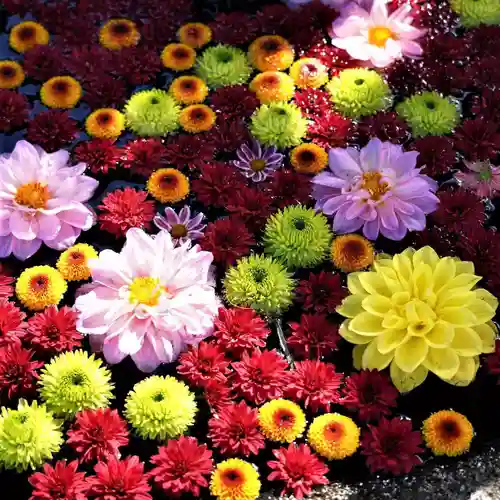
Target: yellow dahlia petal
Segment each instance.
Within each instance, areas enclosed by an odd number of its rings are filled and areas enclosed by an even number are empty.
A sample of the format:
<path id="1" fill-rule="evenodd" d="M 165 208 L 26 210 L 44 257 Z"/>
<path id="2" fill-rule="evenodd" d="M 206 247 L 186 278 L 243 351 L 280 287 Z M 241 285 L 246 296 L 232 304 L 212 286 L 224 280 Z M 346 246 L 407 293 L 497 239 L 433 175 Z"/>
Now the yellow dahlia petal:
<path id="1" fill-rule="evenodd" d="M 439 321 L 434 324 L 433 329 L 425 336 L 425 340 L 426 340 L 430 347 L 439 348 L 448 347 L 452 341 L 454 337 L 454 328 L 448 323 Z"/>
<path id="2" fill-rule="evenodd" d="M 399 254 L 394 256 L 393 261 L 394 268 L 398 275 L 398 276 L 403 283 L 410 283 L 413 271 L 413 266 L 411 258 L 404 254 Z"/>
<path id="3" fill-rule="evenodd" d="M 363 298 L 362 305 L 363 309 L 370 313 L 375 315 L 384 317 L 392 308 L 392 303 L 390 299 L 381 295 L 371 295 Z"/>
<path id="4" fill-rule="evenodd" d="M 349 329 L 349 320 L 345 320 L 341 325 L 339 329 L 339 333 L 344 339 L 353 344 L 365 344 L 369 343 L 372 339 L 372 337 L 360 335 L 353 332 Z"/>
<path id="5" fill-rule="evenodd" d="M 407 330 L 387 330 L 376 339 L 377 343 L 377 347 L 381 354 L 385 354 L 393 351 L 407 341 L 409 337 Z"/>
<path id="6" fill-rule="evenodd" d="M 452 258 L 446 257 L 439 261 L 435 268 L 433 276 L 434 284 L 434 292 L 438 293 L 444 285 L 445 285 L 455 276 L 456 268 L 455 262 Z"/>
<path id="7" fill-rule="evenodd" d="M 411 337 L 403 344 L 398 347 L 395 352 L 394 359 L 395 362 L 402 371 L 409 373 L 415 371 L 417 367 L 421 365 L 428 353 L 429 347 L 423 338 L 419 337 Z"/>
<path id="8" fill-rule="evenodd" d="M 495 315 L 495 309 L 491 307 L 488 303 L 480 299 L 475 299 L 471 304 L 467 305 L 467 309 L 471 311 L 476 317 L 477 324 L 485 323 L 492 319 Z M 462 308 L 463 306 L 466 304 L 462 304 Z"/>
<path id="9" fill-rule="evenodd" d="M 390 296 L 389 291 L 382 276 L 375 272 L 364 272 L 359 274 L 359 280 L 361 284 L 366 291 L 371 294 L 377 295 L 378 294 L 386 296 Z"/>
<path id="10" fill-rule="evenodd" d="M 495 341 L 497 334 L 497 329 L 494 323 L 489 322 L 482 325 L 478 325 L 473 327 L 474 329 L 481 339 L 482 343 L 482 353 L 489 353 L 494 352 L 495 348 Z"/>
<path id="11" fill-rule="evenodd" d="M 440 377 L 446 380 L 451 379 L 457 372 L 460 364 L 459 357 L 455 351 L 449 347 L 445 348 L 434 348 L 430 347 L 428 354 L 423 364 L 428 369 Z"/>
<path id="12" fill-rule="evenodd" d="M 428 375 L 428 369 L 421 365 L 413 372 L 408 373 L 401 370 L 393 360 L 390 367 L 390 375 L 393 383 L 400 393 L 405 393 L 409 392 L 423 383 Z"/>
<path id="13" fill-rule="evenodd" d="M 362 363 L 362 359 L 365 351 L 368 345 L 369 344 L 361 344 L 355 346 L 352 353 L 353 361 L 353 367 L 358 371 L 363 369 Z"/>
<path id="14" fill-rule="evenodd" d="M 438 255 L 433 248 L 429 247 L 430 246 L 425 246 L 414 253 L 413 258 L 413 263 L 416 267 L 421 264 L 425 264 L 429 266 L 433 271 L 440 259 Z"/>
<path id="15" fill-rule="evenodd" d="M 351 295 L 345 298 L 340 306 L 336 309 L 337 313 L 348 318 L 353 318 L 359 314 L 363 312 L 362 302 L 366 296 L 365 295 L 355 294 L 356 295 Z"/>
<path id="16" fill-rule="evenodd" d="M 433 279 L 432 271 L 430 266 L 422 263 L 415 267 L 414 272 L 412 278 L 415 294 L 417 296 L 422 299 L 425 299 L 429 293 L 432 293 L 432 289 Z"/>
<path id="17" fill-rule="evenodd" d="M 488 304 L 494 309 L 496 310 L 498 306 L 499 302 L 497 298 L 492 294 L 488 291 L 482 288 L 479 288 L 474 290 L 475 294 L 476 294 L 476 298 L 480 299 L 484 301 Z"/>
<path id="18" fill-rule="evenodd" d="M 388 353 L 382 354 L 378 349 L 376 340 L 369 343 L 363 353 L 362 360 L 362 365 L 363 369 L 378 370 L 380 371 L 384 369 L 390 364 L 394 357 L 394 350 Z"/>
<path id="19" fill-rule="evenodd" d="M 455 375 L 450 379 L 446 381 L 457 386 L 464 387 L 469 385 L 475 379 L 477 371 L 479 367 L 479 361 L 477 356 L 473 357 L 460 357 L 460 362 L 459 367 Z"/>
<path id="20" fill-rule="evenodd" d="M 456 258 L 455 259 L 456 269 L 456 273 L 457 275 L 462 274 L 475 274 L 475 270 L 474 265 L 472 262 L 468 261 L 461 261 L 460 259 Z"/>
<path id="21" fill-rule="evenodd" d="M 437 308 L 439 309 L 447 307 L 456 307 L 467 306 L 476 298 L 476 294 L 472 291 L 470 292 L 466 292 L 447 294 L 441 294 L 441 298 L 437 303 Z"/>
<path id="22" fill-rule="evenodd" d="M 387 315 L 383 318 L 382 325 L 385 329 L 391 329 L 396 330 L 403 329 L 407 329 L 408 325 L 408 321 L 403 317 L 399 316 L 399 314 L 394 310 L 390 310 Z"/>
<path id="23" fill-rule="evenodd" d="M 438 313 L 441 320 L 449 323 L 453 325 L 465 327 L 466 326 L 473 326 L 478 323 L 474 314 L 469 310 L 465 308 L 457 307 L 442 308 Z"/>
<path id="24" fill-rule="evenodd" d="M 471 328 L 455 328 L 455 334 L 450 346 L 460 356 L 464 356 L 468 357 L 478 355 L 482 352 L 482 341 L 479 335 Z"/>
<path id="25" fill-rule="evenodd" d="M 463 291 L 468 291 L 472 289 L 481 279 L 481 277 L 473 274 L 465 274 L 465 273 L 456 276 L 452 279 L 445 285 L 441 291 L 443 293 L 449 293 L 455 289 L 463 289 Z"/>
<path id="26" fill-rule="evenodd" d="M 355 294 L 364 294 L 366 293 L 364 289 L 359 280 L 359 276 L 363 273 L 357 272 L 353 273 L 348 274 L 347 279 L 347 286 L 350 293 L 354 295 Z"/>
<path id="27" fill-rule="evenodd" d="M 386 285 L 391 294 L 394 295 L 394 294 L 404 292 L 405 288 L 400 281 L 397 274 L 394 269 L 390 268 L 378 267 L 377 271 L 384 279 Z"/>
<path id="28" fill-rule="evenodd" d="M 376 336 L 383 333 L 384 329 L 382 325 L 382 318 L 371 314 L 367 312 L 363 312 L 352 319 L 350 323 L 350 328 L 352 331 L 361 335 Z"/>

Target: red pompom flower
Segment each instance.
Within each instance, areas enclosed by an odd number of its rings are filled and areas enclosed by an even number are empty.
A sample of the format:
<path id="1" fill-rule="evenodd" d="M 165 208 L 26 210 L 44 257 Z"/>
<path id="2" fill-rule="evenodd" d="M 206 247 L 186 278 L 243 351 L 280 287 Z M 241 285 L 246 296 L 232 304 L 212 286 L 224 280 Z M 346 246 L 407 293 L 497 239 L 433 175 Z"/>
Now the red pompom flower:
<path id="1" fill-rule="evenodd" d="M 211 380 L 204 386 L 204 398 L 212 410 L 212 411 L 219 412 L 228 405 L 232 404 L 233 402 L 234 395 L 228 385 L 227 381 Z"/>
<path id="2" fill-rule="evenodd" d="M 337 306 L 339 306 L 348 293 L 347 289 L 342 284 L 340 274 L 322 271 L 317 274 L 310 272 L 308 280 L 301 280 L 296 290 L 296 298 L 304 310 L 313 310 L 318 313 L 334 314 Z"/>
<path id="3" fill-rule="evenodd" d="M 313 142 L 326 149 L 338 147 L 345 147 L 348 138 L 352 132 L 352 120 L 332 111 L 324 115 L 315 117 L 308 130 L 308 136 Z"/>
<path id="4" fill-rule="evenodd" d="M 28 118 L 29 112 L 29 104 L 27 98 L 22 94 L 12 90 L 4 89 L 0 89 L 0 132 L 8 132 L 23 125 Z"/>
<path id="5" fill-rule="evenodd" d="M 160 140 L 155 138 L 137 139 L 128 143 L 124 149 L 121 160 L 124 168 L 130 168 L 132 173 L 148 177 L 154 171 L 160 168 L 166 167 L 168 164 L 166 157 L 166 148 Z"/>
<path id="6" fill-rule="evenodd" d="M 66 111 L 52 110 L 48 110 L 40 113 L 29 122 L 27 133 L 27 139 L 31 142 L 42 147 L 46 152 L 51 153 L 63 148 L 74 140 L 78 134 L 78 129 L 77 122 L 71 118 Z"/>
<path id="7" fill-rule="evenodd" d="M 5 298 L 0 298 L 0 348 L 3 347 L 14 344 L 19 344 L 25 333 L 26 324 L 24 320 L 26 316 L 16 305 Z"/>
<path id="8" fill-rule="evenodd" d="M 224 120 L 241 119 L 249 118 L 254 112 L 260 104 L 254 93 L 250 91 L 246 85 L 235 85 L 233 86 L 222 87 L 213 91 L 210 95 L 211 108 Z"/>
<path id="9" fill-rule="evenodd" d="M 166 146 L 166 159 L 170 165 L 180 168 L 187 167 L 191 169 L 196 168 L 201 168 L 207 162 L 212 161 L 214 154 L 214 146 L 210 143 L 202 138 L 198 135 L 193 135 L 179 134 L 170 140 Z"/>
<path id="10" fill-rule="evenodd" d="M 307 205 L 311 200 L 311 185 L 309 176 L 295 172 L 292 170 L 281 169 L 275 172 L 270 182 L 266 183 L 266 187 L 273 200 L 273 205 L 279 208 L 284 208 L 289 205 L 298 204 Z"/>
<path id="11" fill-rule="evenodd" d="M 9 298 L 13 295 L 14 291 L 14 286 L 15 278 L 9 275 L 5 268 L 0 263 L 0 299 L 5 298 Z"/>
<path id="12" fill-rule="evenodd" d="M 117 167 L 120 156 L 120 151 L 111 140 L 94 139 L 92 140 L 79 143 L 74 150 L 74 157 L 77 162 L 83 162 L 87 164 L 87 168 L 94 174 L 102 173 L 103 174 L 107 174 L 110 169 L 114 169 Z"/>

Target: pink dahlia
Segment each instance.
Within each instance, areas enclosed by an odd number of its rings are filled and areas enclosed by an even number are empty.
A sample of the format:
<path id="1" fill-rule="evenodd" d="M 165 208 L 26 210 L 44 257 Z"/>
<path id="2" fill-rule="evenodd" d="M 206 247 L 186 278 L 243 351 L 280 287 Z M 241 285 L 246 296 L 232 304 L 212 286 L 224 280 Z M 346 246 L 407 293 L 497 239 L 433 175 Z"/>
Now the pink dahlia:
<path id="1" fill-rule="evenodd" d="M 467 172 L 458 172 L 455 176 L 458 181 L 462 184 L 464 188 L 472 191 L 482 198 L 497 198 L 500 194 L 500 166 L 493 166 L 489 160 L 472 162 L 464 161 L 464 163 L 468 170 Z"/>
<path id="2" fill-rule="evenodd" d="M 26 141 L 19 141 L 11 154 L 0 155 L 0 258 L 8 257 L 12 252 L 19 260 L 24 260 L 35 254 L 43 243 L 47 246 L 56 250 L 63 250 L 74 244 L 81 232 L 90 229 L 95 221 L 94 214 L 85 204 L 92 196 L 98 184 L 96 180 L 83 174 L 87 166 L 82 162 L 73 167 L 68 166 L 69 152 L 62 150 L 50 154 Z"/>
<path id="3" fill-rule="evenodd" d="M 437 183 L 428 177 L 420 174 L 420 169 L 416 168 L 418 152 L 404 152 L 401 146 L 374 138 L 360 151 L 354 148 L 337 148 L 330 150 L 330 172 L 323 172 L 313 178 L 313 196 L 316 200 L 316 208 L 328 215 L 334 215 L 333 230 L 337 233 L 350 233 L 363 228 L 363 233 L 368 239 L 375 240 L 379 234 L 393 240 L 401 240 L 410 231 L 422 231 L 426 225 L 426 215 L 436 210 L 439 200 L 434 193 L 437 188 Z"/>
<path id="4" fill-rule="evenodd" d="M 161 364 L 172 362 L 187 345 L 197 343 L 212 333 L 214 319 L 218 312 L 218 303 L 209 269 L 213 259 L 212 254 L 201 250 L 190 243 L 175 247 L 170 234 L 166 230 L 153 237 L 136 228 L 127 231 L 125 244 L 120 254 L 110 250 L 101 251 L 98 258 L 89 262 L 93 281 L 76 300 L 75 307 L 79 314 L 77 328 L 81 333 L 89 335 L 94 350 L 102 350 L 107 361 L 112 364 L 120 362 L 129 354 L 141 371 L 151 372 Z"/>

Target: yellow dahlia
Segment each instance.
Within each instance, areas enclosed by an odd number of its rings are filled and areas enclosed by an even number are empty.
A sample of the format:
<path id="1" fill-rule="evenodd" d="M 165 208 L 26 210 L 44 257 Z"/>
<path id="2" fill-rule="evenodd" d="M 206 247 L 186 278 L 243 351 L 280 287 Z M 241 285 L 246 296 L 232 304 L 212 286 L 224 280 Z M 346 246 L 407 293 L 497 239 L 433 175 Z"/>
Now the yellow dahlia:
<path id="1" fill-rule="evenodd" d="M 209 106 L 202 104 L 194 104 L 183 109 L 179 117 L 179 122 L 184 130 L 191 133 L 198 133 L 208 131 L 214 126 L 216 119 L 216 114 Z"/>
<path id="2" fill-rule="evenodd" d="M 46 265 L 42 265 L 29 268 L 22 272 L 17 280 L 15 289 L 18 300 L 26 307 L 31 310 L 36 311 L 42 310 L 51 305 L 58 305 L 67 289 L 67 284 L 58 270 Z"/>
<path id="3" fill-rule="evenodd" d="M 320 60 L 313 58 L 302 58 L 295 62 L 290 69 L 290 75 L 298 88 L 319 88 L 328 82 L 328 69 L 322 64 Z"/>
<path id="4" fill-rule="evenodd" d="M 101 139 L 108 139 L 113 140 L 120 136 L 125 127 L 125 116 L 119 111 L 112 108 L 102 108 L 93 112 L 87 117 L 85 125 L 87 133 L 91 136 Z"/>
<path id="5" fill-rule="evenodd" d="M 303 433 L 306 426 L 306 420 L 305 415 L 301 408 L 294 402 L 283 399 L 276 399 L 268 402 L 259 408 L 259 424 L 263 434 L 267 439 L 284 443 L 291 443 Z"/>
<path id="6" fill-rule="evenodd" d="M 25 74 L 23 69 L 21 65 L 14 61 L 4 60 L 0 62 L 0 89 L 11 89 L 19 87 L 23 82 L 25 78 Z"/>
<path id="7" fill-rule="evenodd" d="M 294 148 L 290 153 L 290 160 L 293 167 L 297 172 L 311 174 L 315 174 L 320 172 L 328 165 L 328 153 L 321 147 L 313 143 L 305 143 Z"/>
<path id="8" fill-rule="evenodd" d="M 126 19 L 121 18 L 117 19 L 112 19 L 104 24 L 99 31 L 99 41 L 101 45 L 110 50 L 119 50 L 123 48 L 132 47 L 137 45 L 140 39 L 140 34 L 135 23 L 133 21 Z"/>
<path id="9" fill-rule="evenodd" d="M 169 89 L 176 101 L 182 104 L 194 104 L 203 102 L 208 94 L 208 87 L 202 79 L 195 76 L 181 76 L 173 81 Z"/>
<path id="10" fill-rule="evenodd" d="M 179 29 L 178 34 L 180 42 L 193 48 L 200 48 L 207 44 L 211 41 L 212 37 L 212 31 L 209 26 L 202 23 L 194 22 L 185 24 Z"/>
<path id="11" fill-rule="evenodd" d="M 346 317 L 340 328 L 340 335 L 356 346 L 353 352 L 355 364 L 363 368 L 382 370 L 390 365 L 390 372 L 393 383 L 402 392 L 408 392 L 422 383 L 430 371 L 448 383 L 463 386 L 469 385 L 474 379 L 478 368 L 480 354 L 494 352 L 496 329 L 492 321 L 499 301 L 488 291 L 474 287 L 482 278 L 474 274 L 474 264 L 450 257 L 440 258 L 431 247 L 427 246 L 415 251 L 412 247 L 393 257 L 382 256 L 376 260 L 372 271 L 348 274 L 348 287 L 350 294 L 337 309 L 338 313 Z"/>
<path id="12" fill-rule="evenodd" d="M 163 168 L 155 171 L 149 178 L 147 182 L 147 190 L 153 197 L 162 203 L 176 203 L 187 197 L 190 191 L 189 179 L 181 172 L 174 168 Z"/>
<path id="13" fill-rule="evenodd" d="M 38 45 L 47 45 L 49 41 L 49 33 L 41 24 L 31 21 L 26 21 L 18 24 L 13 27 L 10 33 L 9 39 L 9 43 L 12 48 L 19 53 L 23 53 Z"/>
<path id="14" fill-rule="evenodd" d="M 98 252 L 91 246 L 87 244 L 81 243 L 73 246 L 64 251 L 60 256 L 57 262 L 56 266 L 59 271 L 65 280 L 70 281 L 75 281 L 86 280 L 90 278 L 91 274 L 90 268 L 88 266 L 88 261 L 92 259 L 98 259 Z"/>
<path id="15" fill-rule="evenodd" d="M 372 243 L 362 236 L 357 234 L 348 234 L 336 237 L 333 241 L 331 249 L 331 258 L 334 266 L 346 273 L 363 270 L 373 264 L 374 258 L 374 251 Z"/>
<path id="16" fill-rule="evenodd" d="M 51 78 L 43 84 L 40 91 L 40 95 L 42 103 L 51 108 L 56 108 L 67 109 L 75 107 L 79 100 L 82 94 L 82 88 L 77 80 L 69 76 L 57 76 L 52 78 Z"/>
<path id="17" fill-rule="evenodd" d="M 192 68 L 196 59 L 196 53 L 194 49 L 186 44 L 178 43 L 173 43 L 166 46 L 161 53 L 161 59 L 164 66 L 175 71 L 183 71 Z"/>
<path id="18" fill-rule="evenodd" d="M 252 464 L 240 459 L 233 458 L 223 461 L 217 465 L 210 482 L 210 491 L 213 496 L 221 500 L 250 500 L 257 499 L 259 495 L 261 484 L 257 470 Z"/>
<path id="19" fill-rule="evenodd" d="M 295 89 L 292 78 L 285 73 L 277 71 L 267 71 L 257 75 L 251 82 L 249 87 L 251 91 L 253 91 L 262 104 L 266 104 L 278 101 L 288 101 L 293 97 Z"/>

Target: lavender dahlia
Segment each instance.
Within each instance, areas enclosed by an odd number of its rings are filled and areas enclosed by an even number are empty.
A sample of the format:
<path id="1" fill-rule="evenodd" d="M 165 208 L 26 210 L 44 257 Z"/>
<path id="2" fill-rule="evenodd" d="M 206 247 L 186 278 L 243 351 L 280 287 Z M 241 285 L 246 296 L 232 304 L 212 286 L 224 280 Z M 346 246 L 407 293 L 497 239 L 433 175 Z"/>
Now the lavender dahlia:
<path id="1" fill-rule="evenodd" d="M 165 230 L 169 232 L 174 243 L 178 245 L 182 245 L 189 240 L 193 241 L 201 238 L 206 225 L 202 223 L 204 218 L 204 214 L 200 212 L 195 216 L 191 218 L 191 210 L 189 206 L 185 205 L 177 214 L 173 208 L 167 207 L 164 212 L 165 217 L 158 213 L 153 220 L 154 224 L 161 230 Z"/>
<path id="2" fill-rule="evenodd" d="M 272 146 L 263 148 L 258 141 L 253 140 L 250 148 L 247 144 L 242 145 L 237 151 L 238 160 L 234 160 L 233 163 L 241 172 L 246 177 L 255 182 L 260 182 L 273 175 L 274 172 L 282 166 L 284 156 L 277 152 L 276 147 Z"/>

